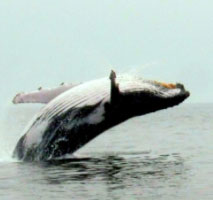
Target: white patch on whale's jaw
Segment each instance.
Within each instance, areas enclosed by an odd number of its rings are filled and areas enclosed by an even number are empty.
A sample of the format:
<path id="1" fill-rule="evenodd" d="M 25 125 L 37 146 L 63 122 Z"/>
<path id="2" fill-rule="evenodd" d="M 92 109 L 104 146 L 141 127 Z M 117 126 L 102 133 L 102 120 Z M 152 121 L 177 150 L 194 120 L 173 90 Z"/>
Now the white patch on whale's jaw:
<path id="1" fill-rule="evenodd" d="M 77 127 L 81 125 L 87 124 L 89 125 L 93 125 L 98 124 L 104 121 L 105 119 L 104 115 L 105 113 L 105 105 L 104 107 L 105 102 L 105 101 L 103 102 L 92 112 L 86 116 L 84 117 L 75 119 L 74 117 L 70 117 L 70 121 L 69 119 L 68 123 L 65 123 L 64 126 L 67 130 L 69 130 L 76 126 Z"/>
<path id="2" fill-rule="evenodd" d="M 30 147 L 35 146 L 39 145 L 42 140 L 42 137 L 44 132 L 48 126 L 50 122 L 48 120 L 44 120 L 37 123 L 34 127 L 29 129 L 30 132 L 27 133 L 26 136 L 24 143 L 25 147 L 28 148 L 32 148 Z"/>
<path id="3" fill-rule="evenodd" d="M 103 103 L 95 109 L 92 113 L 88 115 L 89 116 L 85 118 L 84 121 L 89 124 L 97 124 L 101 122 L 105 119 L 104 115 L 105 111 L 104 105 Z"/>

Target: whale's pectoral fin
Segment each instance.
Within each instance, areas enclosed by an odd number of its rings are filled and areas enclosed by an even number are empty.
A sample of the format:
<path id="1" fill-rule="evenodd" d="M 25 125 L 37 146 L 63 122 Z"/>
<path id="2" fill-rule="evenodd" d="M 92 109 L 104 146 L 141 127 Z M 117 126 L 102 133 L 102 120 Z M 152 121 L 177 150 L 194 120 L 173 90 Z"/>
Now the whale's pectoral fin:
<path id="1" fill-rule="evenodd" d="M 37 91 L 33 91 L 28 93 L 19 93 L 14 97 L 12 101 L 14 104 L 27 103 L 41 103 L 46 104 L 59 95 L 64 92 L 80 84 L 72 85 L 74 84 L 61 84 L 60 86 L 55 88 L 49 89 L 44 89 L 41 87 L 39 87 Z"/>
<path id="2" fill-rule="evenodd" d="M 120 84 L 116 83 L 116 73 L 112 70 L 110 74 L 109 78 L 111 81 L 111 96 L 110 100 L 112 104 L 117 101 L 118 101 L 119 95 L 120 94 L 119 85 Z"/>

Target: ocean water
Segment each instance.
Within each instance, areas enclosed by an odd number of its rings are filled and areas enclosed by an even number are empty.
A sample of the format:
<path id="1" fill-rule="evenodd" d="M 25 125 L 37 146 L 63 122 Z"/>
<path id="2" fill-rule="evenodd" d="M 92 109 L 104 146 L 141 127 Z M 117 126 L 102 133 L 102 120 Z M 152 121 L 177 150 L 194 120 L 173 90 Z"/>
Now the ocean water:
<path id="1" fill-rule="evenodd" d="M 132 119 L 107 131 L 75 153 L 75 157 L 71 160 L 60 162 L 52 162 L 28 163 L 20 162 L 11 158 L 11 153 L 23 130 L 27 122 L 38 109 L 38 107 L 26 106 L 11 106 L 7 112 L 1 126 L 0 147 L 0 200 L 26 200 L 30 199 L 34 200 L 43 199 L 47 200 L 62 199 L 94 200 L 96 199 L 109 200 L 113 199 L 132 200 L 136 199 L 153 200 L 213 200 L 213 104 L 183 104 L 179 106 Z"/>

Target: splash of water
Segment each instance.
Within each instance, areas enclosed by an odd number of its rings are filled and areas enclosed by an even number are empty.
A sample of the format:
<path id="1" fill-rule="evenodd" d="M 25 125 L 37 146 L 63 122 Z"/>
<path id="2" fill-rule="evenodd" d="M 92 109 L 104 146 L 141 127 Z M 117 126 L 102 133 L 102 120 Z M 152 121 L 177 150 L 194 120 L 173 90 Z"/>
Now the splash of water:
<path id="1" fill-rule="evenodd" d="M 23 131 L 26 126 L 36 112 L 40 109 L 41 105 L 21 105 L 17 106 L 13 105 L 11 103 L 6 106 L 2 112 L 1 121 L 3 122 L 0 127 L 0 133 L 1 131 L 0 138 L 0 162 L 11 162 L 15 161 L 12 157 L 12 153 L 15 146 L 19 138 L 23 135 Z"/>

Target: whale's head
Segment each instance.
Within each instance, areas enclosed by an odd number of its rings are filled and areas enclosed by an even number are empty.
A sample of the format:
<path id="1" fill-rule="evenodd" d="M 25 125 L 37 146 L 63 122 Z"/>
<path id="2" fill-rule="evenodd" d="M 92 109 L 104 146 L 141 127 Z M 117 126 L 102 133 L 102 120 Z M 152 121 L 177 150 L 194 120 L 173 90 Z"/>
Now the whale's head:
<path id="1" fill-rule="evenodd" d="M 123 101 L 125 108 L 129 110 L 130 114 L 131 112 L 133 116 L 141 115 L 159 110 L 174 106 L 179 104 L 185 100 L 190 94 L 185 88 L 183 84 L 178 83 L 174 84 L 148 80 L 138 79 L 133 79 L 135 80 L 130 80 L 122 83 L 122 80 L 120 83 L 120 91 L 123 97 Z"/>

